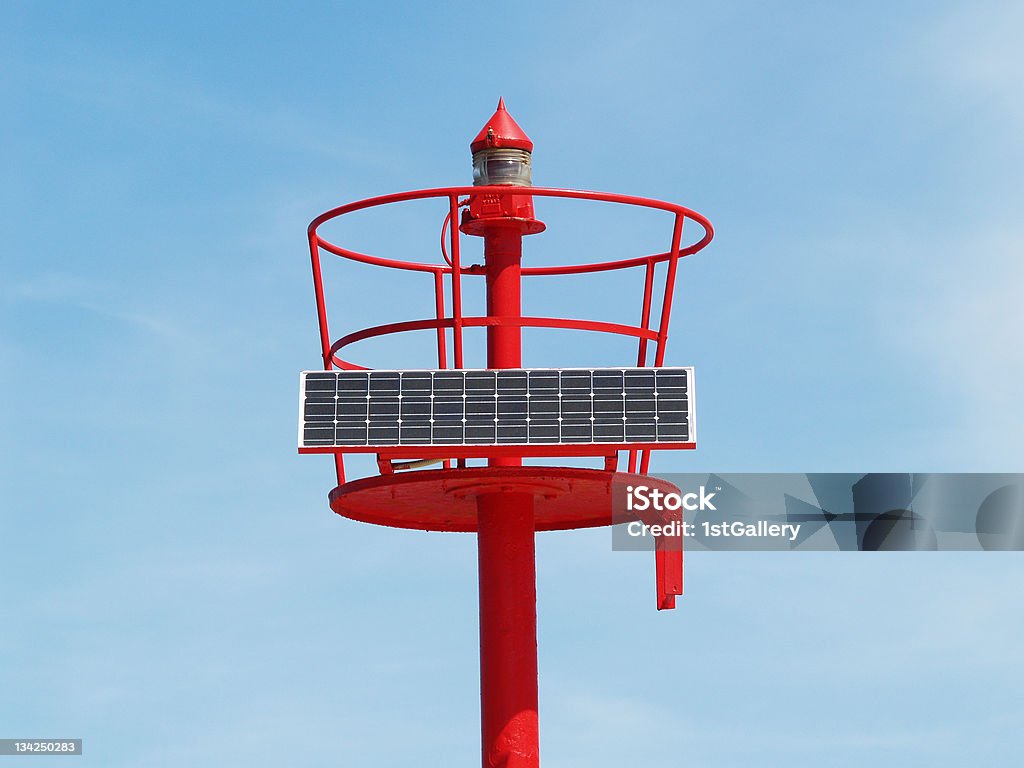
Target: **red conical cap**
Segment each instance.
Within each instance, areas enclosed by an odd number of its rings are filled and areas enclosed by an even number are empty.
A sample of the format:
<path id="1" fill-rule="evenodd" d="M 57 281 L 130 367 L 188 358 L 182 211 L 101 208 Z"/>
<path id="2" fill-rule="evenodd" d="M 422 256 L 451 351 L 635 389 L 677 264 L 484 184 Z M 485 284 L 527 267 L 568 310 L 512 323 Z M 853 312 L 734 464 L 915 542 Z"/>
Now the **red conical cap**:
<path id="1" fill-rule="evenodd" d="M 520 149 L 532 152 L 534 144 L 507 111 L 501 97 L 496 111 L 471 143 L 471 151 L 475 153 L 486 148 L 511 148 Z"/>

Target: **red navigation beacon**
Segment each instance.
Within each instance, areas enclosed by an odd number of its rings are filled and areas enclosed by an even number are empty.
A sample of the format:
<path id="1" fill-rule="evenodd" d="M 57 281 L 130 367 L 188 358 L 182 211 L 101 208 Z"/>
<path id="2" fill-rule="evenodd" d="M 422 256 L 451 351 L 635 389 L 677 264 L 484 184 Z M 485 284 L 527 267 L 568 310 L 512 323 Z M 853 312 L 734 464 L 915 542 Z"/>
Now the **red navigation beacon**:
<path id="1" fill-rule="evenodd" d="M 532 142 L 501 102 L 471 144 L 474 185 L 393 194 L 347 204 L 316 217 L 308 229 L 324 370 L 303 372 L 299 451 L 335 455 L 337 486 L 329 495 L 331 508 L 339 515 L 367 523 L 423 530 L 476 532 L 479 564 L 482 765 L 486 768 L 537 768 L 538 754 L 535 532 L 611 525 L 613 490 L 639 484 L 674 492 L 672 485 L 646 475 L 652 450 L 695 449 L 693 369 L 664 366 L 674 284 L 679 260 L 706 247 L 714 233 L 708 219 L 674 203 L 616 194 L 532 186 Z M 522 266 L 523 236 L 543 233 L 546 225 L 535 217 L 535 201 L 545 197 L 612 203 L 664 211 L 669 244 L 666 251 L 600 263 Z M 323 252 L 359 263 L 429 275 L 434 293 L 435 316 L 355 330 L 335 339 L 329 328 L 321 267 Z M 317 233 L 323 223 L 362 209 L 436 198 L 447 226 L 442 229 L 442 258 L 436 263 L 396 260 L 355 251 L 326 240 Z M 618 270 L 643 270 L 644 286 L 637 325 L 568 318 L 524 316 L 521 310 L 522 280 Z M 566 329 L 636 338 L 636 358 L 617 367 L 533 369 L 522 368 L 522 328 Z M 340 355 L 355 342 L 391 334 L 436 330 L 436 369 L 369 370 Z M 658 609 L 672 608 L 682 591 L 682 538 L 660 537 L 655 546 Z M 344 469 L 345 454 L 375 454 L 379 475 L 347 481 Z M 465 282 L 483 279 L 487 314 L 467 317 L 461 308 Z M 464 360 L 463 335 L 466 328 L 486 329 L 486 360 Z M 461 234 L 483 238 L 484 265 L 467 267 L 461 263 Z M 559 467 L 558 458 L 594 457 L 598 468 Z M 701 229 L 696 238 L 682 239 L 687 219 Z M 664 292 L 655 297 L 655 275 L 664 269 Z M 545 466 L 523 466 L 523 457 L 546 457 Z M 619 468 L 620 452 L 626 455 L 626 469 Z"/>

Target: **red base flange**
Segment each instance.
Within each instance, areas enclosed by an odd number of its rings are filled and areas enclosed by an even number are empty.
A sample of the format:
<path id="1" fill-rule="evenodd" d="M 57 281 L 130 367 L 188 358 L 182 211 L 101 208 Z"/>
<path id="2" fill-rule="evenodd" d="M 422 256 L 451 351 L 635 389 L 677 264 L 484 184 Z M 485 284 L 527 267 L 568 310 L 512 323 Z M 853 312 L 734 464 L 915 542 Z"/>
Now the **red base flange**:
<path id="1" fill-rule="evenodd" d="M 643 485 L 678 494 L 678 488 L 666 481 L 645 475 L 579 468 L 525 466 L 521 467 L 488 467 L 415 471 L 362 478 L 335 488 L 329 495 L 331 508 L 338 514 L 357 521 L 406 529 L 458 532 L 477 532 L 477 497 L 483 494 L 505 492 L 532 493 L 535 499 L 535 528 L 539 531 L 608 526 L 612 524 L 612 483 Z"/>

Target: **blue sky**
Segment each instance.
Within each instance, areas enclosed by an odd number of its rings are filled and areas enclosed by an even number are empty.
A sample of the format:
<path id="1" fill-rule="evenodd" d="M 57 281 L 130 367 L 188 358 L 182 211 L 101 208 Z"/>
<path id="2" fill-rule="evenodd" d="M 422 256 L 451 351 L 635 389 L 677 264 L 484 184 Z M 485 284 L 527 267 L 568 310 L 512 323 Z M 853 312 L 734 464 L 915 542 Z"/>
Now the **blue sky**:
<path id="1" fill-rule="evenodd" d="M 501 96 L 535 142 L 535 182 L 661 197 L 705 212 L 719 231 L 711 247 L 682 266 L 668 360 L 698 368 L 701 447 L 694 455 L 658 457 L 657 471 L 1021 471 L 1024 412 L 1016 383 L 1024 375 L 1021 243 L 1024 13 L 1014 2 L 825 4 L 793 2 L 521 4 L 296 3 L 271 9 L 231 3 L 3 3 L 0 94 L 3 99 L 0 318 L 0 737 L 84 737 L 83 767 L 473 765 L 478 761 L 475 553 L 472 537 L 383 530 L 342 520 L 329 512 L 330 460 L 294 453 L 297 371 L 317 366 L 318 347 L 303 229 L 314 215 L 339 203 L 394 191 L 470 181 L 468 144 Z M 1020 559 L 1011 555 L 718 554 L 688 559 L 686 596 L 674 613 L 655 613 L 652 565 L 645 556 L 611 552 L 606 531 L 539 536 L 542 752 L 546 766 L 957 766 L 1021 760 Z M 566 211 L 567 223 L 528 243 L 529 260 L 642 247 L 651 235 L 630 221 Z M 427 300 L 419 285 L 354 276 L 348 299 L 336 271 L 332 312 L 339 330 L 406 316 Z M 350 232 L 353 242 L 388 253 L 434 253 L 439 217 L 418 209 L 396 223 L 370 218 Z M 536 293 L 526 301 L 630 318 L 638 303 L 610 284 L 563 295 Z M 613 346 L 575 337 L 570 349 L 582 364 L 618 364 Z M 400 365 L 420 350 L 415 339 L 364 351 L 374 365 Z M 568 348 L 538 339 L 531 365 Z"/>

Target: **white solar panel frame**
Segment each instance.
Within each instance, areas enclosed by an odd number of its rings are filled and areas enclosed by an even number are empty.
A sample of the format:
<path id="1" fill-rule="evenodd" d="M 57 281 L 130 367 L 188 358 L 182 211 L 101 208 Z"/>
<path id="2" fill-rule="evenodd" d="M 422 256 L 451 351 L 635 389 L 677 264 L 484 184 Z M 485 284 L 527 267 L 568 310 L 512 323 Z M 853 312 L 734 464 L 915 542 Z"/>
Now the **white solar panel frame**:
<path id="1" fill-rule="evenodd" d="M 573 446 L 584 450 L 587 446 L 616 445 L 628 450 L 631 445 L 662 445 L 666 447 L 695 444 L 697 440 L 694 367 L 690 366 L 667 366 L 659 368 L 633 366 L 613 367 L 528 368 L 506 369 L 425 369 L 307 370 L 301 372 L 299 392 L 299 412 L 297 442 L 300 451 L 341 452 L 387 452 L 392 451 L 415 452 L 417 448 L 436 449 L 480 449 L 483 454 L 489 448 L 520 448 L 534 452 L 546 446 L 555 447 Z M 335 443 L 331 445 L 307 445 L 304 441 L 306 386 L 307 374 L 365 374 L 369 376 L 388 373 L 401 374 L 423 374 L 490 372 L 514 372 L 557 372 L 561 383 L 561 373 L 570 372 L 661 372 L 684 372 L 686 376 L 686 413 L 687 435 L 685 440 L 652 439 L 639 441 L 619 440 L 600 441 L 538 442 L 470 442 L 436 443 L 370 443 L 368 435 L 366 444 L 356 445 Z M 436 391 L 432 382 L 430 398 L 434 399 Z M 627 396 L 624 384 L 623 399 Z M 629 423 L 625 413 L 623 421 Z M 366 421 L 370 426 L 369 412 Z M 563 394 L 560 386 L 558 396 Z M 367 400 L 371 399 L 368 389 Z"/>

